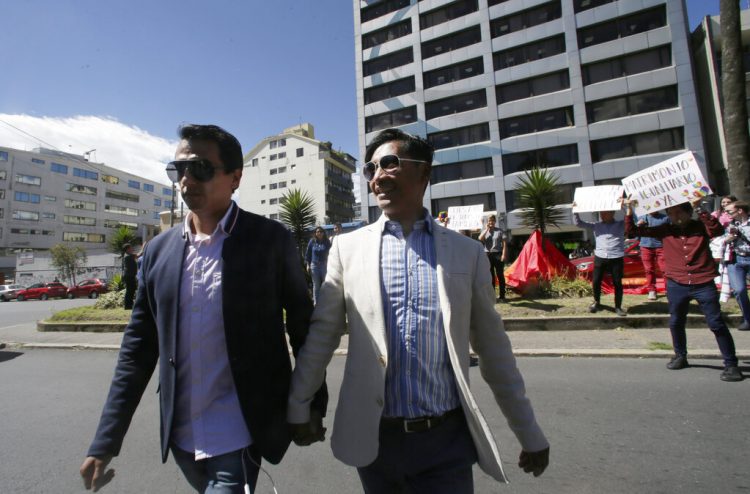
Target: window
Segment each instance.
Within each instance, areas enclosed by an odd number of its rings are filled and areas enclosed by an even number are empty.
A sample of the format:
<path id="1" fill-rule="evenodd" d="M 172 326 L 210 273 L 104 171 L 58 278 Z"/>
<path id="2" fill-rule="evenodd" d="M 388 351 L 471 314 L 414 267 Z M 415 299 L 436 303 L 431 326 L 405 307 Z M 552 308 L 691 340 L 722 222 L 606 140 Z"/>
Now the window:
<path id="1" fill-rule="evenodd" d="M 612 138 L 590 141 L 592 162 L 597 162 L 612 159 L 658 153 L 684 149 L 683 127 L 670 129 L 629 135 Z"/>
<path id="2" fill-rule="evenodd" d="M 573 164 L 580 162 L 579 161 L 577 144 L 571 144 L 569 145 L 552 147 L 521 152 L 504 154 L 502 156 L 503 173 L 507 175 L 513 173 L 520 171 L 530 170 L 535 167 L 539 167 L 548 168 Z"/>
<path id="3" fill-rule="evenodd" d="M 16 174 L 15 182 L 28 185 L 41 186 L 41 179 L 40 177 L 21 174 Z"/>
<path id="4" fill-rule="evenodd" d="M 499 70 L 513 66 L 553 56 L 566 52 L 564 35 L 558 35 L 553 37 L 518 46 L 497 52 L 493 53 L 493 64 L 495 70 Z"/>
<path id="5" fill-rule="evenodd" d="M 44 200 L 50 202 L 56 202 L 56 199 L 58 199 L 54 196 L 44 195 Z"/>
<path id="6" fill-rule="evenodd" d="M 574 126 L 573 110 L 571 106 L 557 109 L 498 120 L 500 139 L 531 133 L 539 132 L 563 127 Z"/>
<path id="7" fill-rule="evenodd" d="M 7 172 L 4 170 L 0 170 L 0 180 L 6 180 L 7 176 Z"/>
<path id="8" fill-rule="evenodd" d="M 297 148 L 296 151 L 296 157 L 302 157 L 304 153 L 304 149 L 302 148 Z"/>
<path id="9" fill-rule="evenodd" d="M 266 187 L 266 185 L 261 185 L 261 190 L 264 190 Z"/>
<path id="10" fill-rule="evenodd" d="M 273 154 L 269 156 L 269 160 L 272 161 L 277 159 L 277 154 Z"/>
<path id="11" fill-rule="evenodd" d="M 106 183 L 115 184 L 113 185 L 119 184 L 119 178 L 115 176 L 109 175 L 102 175 L 101 180 Z"/>
<path id="12" fill-rule="evenodd" d="M 461 196 L 449 197 L 437 199 L 433 199 L 431 204 L 432 208 L 432 211 L 447 211 L 449 207 L 457 206 L 476 205 L 480 204 L 484 205 L 484 210 L 496 210 L 495 193 L 488 193 L 486 194 L 480 194 Z"/>
<path id="13" fill-rule="evenodd" d="M 553 92 L 570 88 L 570 83 L 568 71 L 563 71 L 557 72 L 496 86 L 496 96 L 498 104 Z"/>
<path id="14" fill-rule="evenodd" d="M 278 170 L 277 168 L 272 168 L 274 169 L 269 169 L 269 173 L 270 175 L 274 175 L 277 174 Z"/>
<path id="15" fill-rule="evenodd" d="M 63 241 L 76 242 L 99 243 L 104 243 L 106 237 L 102 234 L 86 233 L 76 232 L 63 232 Z"/>
<path id="16" fill-rule="evenodd" d="M 514 13 L 510 15 L 492 20 L 490 25 L 491 31 L 491 36 L 495 38 L 554 20 L 561 17 L 561 6 L 559 0 Z"/>
<path id="17" fill-rule="evenodd" d="M 0 199 L 4 199 L 5 197 L 5 189 L 0 189 Z"/>
<path id="18" fill-rule="evenodd" d="M 98 173 L 96 172 L 73 167 L 73 175 L 79 177 L 94 180 L 98 180 Z"/>
<path id="19" fill-rule="evenodd" d="M 670 86 L 653 90 L 634 93 L 617 97 L 593 101 L 586 104 L 587 116 L 589 123 L 597 122 L 610 119 L 673 108 L 678 106 L 677 86 Z"/>
<path id="20" fill-rule="evenodd" d="M 9 157 L 9 156 L 8 152 L 4 151 L 0 151 L 0 161 L 8 161 Z"/>
<path id="21" fill-rule="evenodd" d="M 56 215 L 55 213 L 47 212 L 42 212 L 42 218 L 45 219 L 54 220 L 56 219 Z"/>
<path id="22" fill-rule="evenodd" d="M 110 219 L 105 219 L 103 225 L 107 228 L 119 228 L 123 226 L 133 229 L 137 229 L 138 225 L 135 223 L 126 222 L 118 220 Z"/>
<path id="23" fill-rule="evenodd" d="M 277 213 L 273 213 L 269 215 L 269 219 L 276 220 L 280 219 L 279 218 L 279 214 Z"/>
<path id="24" fill-rule="evenodd" d="M 478 4 L 477 0 L 459 0 L 443 6 L 420 15 L 420 28 L 425 29 L 461 17 L 478 10 Z"/>
<path id="25" fill-rule="evenodd" d="M 276 190 L 277 188 L 277 183 L 271 183 L 269 187 L 270 190 Z"/>
<path id="26" fill-rule="evenodd" d="M 428 102 L 425 104 L 426 118 L 427 120 L 442 116 L 454 114 L 486 107 L 487 105 L 486 91 L 483 89 L 480 90 L 458 95 L 451 97 Z"/>
<path id="27" fill-rule="evenodd" d="M 157 207 L 161 207 L 162 203 L 161 199 L 159 198 L 154 198 L 154 206 Z"/>
<path id="28" fill-rule="evenodd" d="M 286 166 L 283 166 L 278 168 L 278 172 L 279 174 L 284 173 L 286 172 L 287 168 Z"/>
<path id="29" fill-rule="evenodd" d="M 69 208 L 96 211 L 96 202 L 81 201 L 79 200 L 65 199 L 65 207 Z"/>
<path id="30" fill-rule="evenodd" d="M 412 48 L 410 47 L 405 49 L 382 56 L 371 59 L 363 62 L 363 76 L 367 77 L 368 76 L 388 70 L 414 62 Z"/>
<path id="31" fill-rule="evenodd" d="M 435 39 L 428 41 L 422 43 L 422 60 L 455 50 L 477 43 L 481 41 L 481 31 L 479 25 Z"/>
<path id="32" fill-rule="evenodd" d="M 251 162 L 251 166 L 254 167 L 256 167 L 258 164 L 258 158 L 253 158 Z"/>
<path id="33" fill-rule="evenodd" d="M 577 13 L 600 6 L 609 3 L 616 1 L 617 0 L 574 0 L 574 9 L 575 13 Z"/>
<path id="34" fill-rule="evenodd" d="M 433 133 L 427 135 L 427 140 L 432 144 L 435 149 L 440 149 L 486 141 L 490 140 L 488 123 L 483 123 L 475 125 L 444 131 Z"/>
<path id="35" fill-rule="evenodd" d="M 65 215 L 64 218 L 64 223 L 69 224 L 75 224 L 89 226 L 96 226 L 96 219 L 94 218 L 77 216 Z"/>
<path id="36" fill-rule="evenodd" d="M 145 183 L 143 185 L 143 190 L 149 192 L 154 192 L 154 185 Z"/>
<path id="37" fill-rule="evenodd" d="M 4 209 L 2 208 L 0 208 L 0 219 L 3 219 L 4 217 Z"/>
<path id="38" fill-rule="evenodd" d="M 276 198 L 272 198 L 269 200 L 269 204 L 272 205 L 274 205 L 278 203 L 278 199 Z"/>
<path id="39" fill-rule="evenodd" d="M 40 194 L 32 194 L 24 192 L 16 191 L 14 195 L 14 200 L 22 202 L 27 202 L 36 204 L 40 204 Z M 2 195 L 4 198 L 4 190 Z"/>
<path id="40" fill-rule="evenodd" d="M 278 147 L 284 147 L 286 144 L 286 139 L 284 138 L 280 139 L 278 139 L 277 142 Z"/>
<path id="41" fill-rule="evenodd" d="M 365 118 L 365 129 L 366 133 L 387 128 L 399 126 L 417 121 L 417 110 L 415 105 L 410 107 L 404 108 L 380 114 L 370 116 Z"/>
<path id="42" fill-rule="evenodd" d="M 414 92 L 415 88 L 415 82 L 414 75 L 406 78 L 397 80 L 392 82 L 364 89 L 364 98 L 365 104 L 367 104 Z M 297 149 L 298 157 L 302 155 L 299 154 L 302 148 Z"/>
<path id="43" fill-rule="evenodd" d="M 604 81 L 657 69 L 670 66 L 672 62 L 670 45 L 665 45 L 659 47 L 611 59 L 596 62 L 582 66 L 583 84 L 588 85 Z"/>
<path id="44" fill-rule="evenodd" d="M 492 158 L 481 159 L 447 164 L 433 165 L 431 169 L 431 174 L 430 183 L 434 185 L 438 183 L 466 179 L 475 178 L 493 175 Z"/>
<path id="45" fill-rule="evenodd" d="M 31 158 L 31 162 L 33 163 L 42 165 L 46 163 L 45 160 L 44 160 L 37 158 Z"/>
<path id="46" fill-rule="evenodd" d="M 14 220 L 29 221 L 39 221 L 39 213 L 37 212 L 26 211 L 18 210 L 14 210 L 12 217 Z"/>
<path id="47" fill-rule="evenodd" d="M 106 199 L 107 198 L 121 200 L 130 202 L 139 203 L 140 199 L 139 195 L 122 192 L 110 190 L 107 190 L 105 194 Z"/>
<path id="48" fill-rule="evenodd" d="M 164 187 L 162 190 L 162 194 L 165 196 L 172 196 L 172 189 L 170 188 Z"/>
<path id="49" fill-rule="evenodd" d="M 373 47 L 401 37 L 406 36 L 412 33 L 411 22 L 410 18 L 394 24 L 389 25 L 384 28 L 364 34 L 362 36 L 362 49 L 365 50 Z"/>
<path id="50" fill-rule="evenodd" d="M 583 48 L 620 38 L 633 35 L 662 27 L 666 25 L 666 10 L 664 4 L 658 7 L 642 11 L 615 19 L 590 26 L 585 27 L 578 30 L 578 42 L 579 48 Z"/>
<path id="51" fill-rule="evenodd" d="M 507 1 L 509 0 L 488 0 L 488 6 L 493 6 Z"/>
<path id="52" fill-rule="evenodd" d="M 425 89 L 479 75 L 484 73 L 483 68 L 483 61 L 481 57 L 473 59 L 423 73 L 423 82 Z"/>
<path id="53" fill-rule="evenodd" d="M 281 159 L 285 158 L 286 157 L 286 153 L 284 152 L 282 152 L 278 154 L 278 158 Z"/>
<path id="54" fill-rule="evenodd" d="M 97 195 L 97 188 L 89 186 L 81 185 L 82 184 L 67 183 L 65 190 L 69 192 L 82 193 L 80 194 Z"/>
<path id="55" fill-rule="evenodd" d="M 51 171 L 57 173 L 64 174 L 68 175 L 68 166 L 66 165 L 61 164 L 53 162 L 51 162 Z"/>
<path id="56" fill-rule="evenodd" d="M 174 202 L 171 200 L 164 200 L 164 207 L 168 208 L 172 208 L 174 206 Z"/>
<path id="57" fill-rule="evenodd" d="M 49 230 L 28 229 L 24 228 L 11 228 L 10 232 L 13 234 L 32 235 L 37 235 L 54 236 L 56 232 Z"/>
<path id="58" fill-rule="evenodd" d="M 128 180 L 128 187 L 130 188 L 139 189 L 140 191 L 140 182 L 135 180 Z"/>
<path id="59" fill-rule="evenodd" d="M 131 216 L 139 216 L 140 213 L 138 209 L 107 204 L 104 208 L 106 211 L 115 214 L 119 214 Z"/>
<path id="60" fill-rule="evenodd" d="M 152 219 L 157 220 L 159 220 L 160 217 L 159 212 L 154 211 L 152 217 Z"/>
<path id="61" fill-rule="evenodd" d="M 409 5 L 411 0 L 386 0 L 378 2 L 373 5 L 369 5 L 361 9 L 360 14 L 360 18 L 361 24 L 392 12 L 396 11 Z"/>
<path id="62" fill-rule="evenodd" d="M 287 186 L 287 182 L 285 181 L 283 181 L 278 183 L 278 188 L 286 188 Z"/>

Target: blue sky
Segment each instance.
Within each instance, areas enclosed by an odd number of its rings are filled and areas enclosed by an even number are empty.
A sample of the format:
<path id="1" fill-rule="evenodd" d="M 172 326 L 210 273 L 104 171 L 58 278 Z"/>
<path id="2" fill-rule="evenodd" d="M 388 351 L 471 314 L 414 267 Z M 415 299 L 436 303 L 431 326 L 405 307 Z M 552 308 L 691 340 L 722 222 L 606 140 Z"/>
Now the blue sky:
<path id="1" fill-rule="evenodd" d="M 317 138 L 326 141 L 358 158 L 352 0 L 216 0 L 212 2 L 189 0 L 132 0 L 126 3 L 101 0 L 1 0 L 4 26 L 0 34 L 0 57 L 3 75 L 0 79 L 0 145 L 30 149 L 43 145 L 6 124 L 12 125 L 63 151 L 79 153 L 96 148 L 95 160 L 164 181 L 163 171 L 157 163 L 167 161 L 173 151 L 176 127 L 182 122 L 217 123 L 236 135 L 246 151 L 263 138 L 303 121 L 314 124 Z M 717 14 L 719 0 L 687 0 L 691 31 L 704 15 Z"/>

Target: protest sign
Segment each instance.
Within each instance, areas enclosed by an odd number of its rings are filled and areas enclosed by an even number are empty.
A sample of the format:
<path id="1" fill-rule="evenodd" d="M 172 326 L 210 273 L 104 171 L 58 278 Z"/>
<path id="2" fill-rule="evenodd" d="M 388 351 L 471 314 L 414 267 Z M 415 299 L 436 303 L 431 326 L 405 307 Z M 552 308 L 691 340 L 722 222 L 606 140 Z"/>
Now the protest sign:
<path id="1" fill-rule="evenodd" d="M 466 230 L 478 230 L 482 228 L 482 215 L 484 206 L 481 204 L 477 205 L 465 206 L 448 207 L 448 215 L 449 221 L 447 227 L 455 231 Z"/>
<path id="2" fill-rule="evenodd" d="M 692 152 L 688 151 L 626 177 L 622 181 L 627 193 L 634 202 L 635 213 L 640 216 L 686 202 L 694 201 L 710 195 L 712 191 L 702 173 Z"/>
<path id="3" fill-rule="evenodd" d="M 572 209 L 572 213 L 608 211 L 616 211 L 622 208 L 623 186 L 619 185 L 604 185 L 598 186 L 577 187 L 574 194 L 574 201 L 575 205 Z"/>

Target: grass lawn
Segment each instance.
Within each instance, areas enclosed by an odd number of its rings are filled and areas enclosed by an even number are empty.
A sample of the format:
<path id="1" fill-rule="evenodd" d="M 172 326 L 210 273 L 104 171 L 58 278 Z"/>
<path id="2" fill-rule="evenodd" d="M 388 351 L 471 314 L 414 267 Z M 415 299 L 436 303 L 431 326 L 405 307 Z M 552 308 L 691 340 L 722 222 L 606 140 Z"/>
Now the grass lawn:
<path id="1" fill-rule="evenodd" d="M 48 319 L 48 321 L 65 322 L 77 322 L 81 321 L 96 322 L 121 322 L 128 323 L 132 311 L 123 309 L 97 309 L 92 306 L 86 306 L 69 309 L 58 312 Z"/>

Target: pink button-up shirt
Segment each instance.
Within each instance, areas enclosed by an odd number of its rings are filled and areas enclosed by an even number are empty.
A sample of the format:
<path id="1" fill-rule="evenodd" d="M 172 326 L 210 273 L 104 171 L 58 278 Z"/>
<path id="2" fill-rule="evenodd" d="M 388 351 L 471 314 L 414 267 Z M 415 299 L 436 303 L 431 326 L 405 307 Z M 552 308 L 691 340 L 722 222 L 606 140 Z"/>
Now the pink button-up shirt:
<path id="1" fill-rule="evenodd" d="M 185 451 L 194 452 L 196 461 L 237 450 L 248 446 L 252 441 L 241 411 L 240 405 L 230 368 L 225 338 L 222 305 L 222 245 L 232 227 L 226 223 L 237 216 L 231 214 L 236 206 L 234 202 L 210 236 L 193 234 L 191 230 L 192 213 L 187 214 L 183 228 L 189 242 L 183 262 L 183 273 L 180 289 L 176 368 L 177 376 L 175 411 L 172 436 L 176 446 Z"/>

